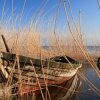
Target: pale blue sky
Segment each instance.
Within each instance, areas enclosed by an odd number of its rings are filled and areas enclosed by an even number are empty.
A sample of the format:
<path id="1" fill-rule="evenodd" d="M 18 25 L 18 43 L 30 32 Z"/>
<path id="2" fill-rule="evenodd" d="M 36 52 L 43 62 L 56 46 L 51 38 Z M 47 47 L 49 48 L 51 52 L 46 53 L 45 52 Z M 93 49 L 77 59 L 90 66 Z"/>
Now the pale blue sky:
<path id="1" fill-rule="evenodd" d="M 88 29 L 91 29 L 91 25 L 93 27 L 94 25 L 94 29 L 98 29 L 100 25 L 100 20 L 99 22 L 100 16 L 100 10 L 98 9 L 97 0 L 70 0 L 72 6 L 73 12 L 73 14 L 77 21 L 79 15 L 79 11 L 81 8 L 82 16 L 82 23 L 83 21 L 85 25 L 83 25 L 87 27 L 88 25 Z M 56 5 L 58 4 L 60 0 L 26 0 L 26 6 L 25 4 L 24 14 L 25 16 L 23 17 L 28 16 L 29 20 L 30 18 L 30 17 L 36 13 L 36 10 L 37 12 L 39 8 L 40 9 L 42 5 L 44 5 L 45 2 L 48 1 L 46 4 L 47 5 L 43 8 L 43 12 L 45 12 L 45 13 L 49 11 L 50 12 L 46 15 L 51 16 L 49 15 L 56 11 L 58 6 Z M 12 1 L 13 1 L 14 4 L 15 14 L 16 15 L 20 13 L 22 9 L 23 5 L 25 1 L 25 0 L 0 0 L 0 17 L 1 17 L 3 6 L 4 1 L 6 1 L 5 8 L 4 10 L 6 11 L 4 12 L 8 14 L 11 13 L 12 9 Z M 61 15 L 60 14 L 58 15 L 61 16 L 61 20 L 59 17 L 59 21 L 62 22 L 64 19 L 65 21 L 64 16 L 66 16 L 62 13 L 65 11 L 61 8 L 60 12 L 62 12 Z"/>
<path id="2" fill-rule="evenodd" d="M 99 36 L 100 28 L 100 12 L 97 2 L 97 0 L 70 0 L 70 1 L 72 8 L 74 17 L 77 22 L 78 22 L 79 18 L 79 10 L 81 10 L 81 19 L 82 29 L 83 29 L 85 34 L 89 35 L 94 34 L 98 34 L 97 38 Z M 39 12 L 40 9 L 42 9 L 42 11 L 44 14 L 45 15 L 44 20 L 45 21 L 51 18 L 51 16 L 56 14 L 58 7 L 59 1 L 61 0 L 26 0 L 26 2 L 23 14 L 25 15 L 21 18 L 23 19 L 22 21 L 22 25 L 23 25 L 29 22 L 31 17 L 32 17 L 32 15 L 36 16 L 36 13 Z M 3 9 L 4 1 L 5 1 L 4 12 L 5 12 L 4 16 L 4 20 L 7 16 L 11 15 L 12 7 L 12 1 L 13 1 L 14 4 L 13 5 L 15 7 L 13 7 L 15 11 L 14 12 L 14 16 L 15 14 L 14 19 L 15 17 L 15 16 L 19 15 L 22 10 L 25 0 L 5 0 L 0 0 L 0 17 L 1 19 Z M 63 5 L 61 5 L 60 10 L 58 21 L 58 27 L 61 31 L 63 26 L 63 25 L 67 24 L 66 23 L 65 13 L 64 12 Z M 68 9 L 68 5 L 66 1 L 66 6 Z M 69 18 L 71 17 L 69 14 Z"/>

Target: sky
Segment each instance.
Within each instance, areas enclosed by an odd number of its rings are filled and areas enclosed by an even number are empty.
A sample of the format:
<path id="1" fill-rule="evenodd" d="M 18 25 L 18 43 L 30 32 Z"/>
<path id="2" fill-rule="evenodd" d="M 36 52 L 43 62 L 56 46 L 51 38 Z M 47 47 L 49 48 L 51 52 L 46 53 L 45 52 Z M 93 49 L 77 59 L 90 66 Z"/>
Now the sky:
<path id="1" fill-rule="evenodd" d="M 5 0 L 0 0 L 0 19 L 2 19 L 2 12 L 4 11 L 3 17 L 3 21 L 6 21 L 4 20 L 11 17 L 8 17 L 12 15 L 12 9 L 13 8 L 14 13 L 13 18 L 14 19 L 22 12 L 23 6 L 24 6 L 24 7 L 22 19 L 22 26 L 23 26 L 29 23 L 30 19 L 33 18 L 32 16 L 33 16 L 37 18 L 38 14 L 38 12 L 42 12 L 41 15 L 42 22 L 44 26 L 45 30 L 47 28 L 47 24 L 48 20 L 55 18 L 52 16 L 56 16 L 57 13 L 60 0 Z M 94 36 L 99 39 L 100 25 L 100 10 L 98 6 L 97 0 L 70 0 L 70 2 L 72 9 L 73 15 L 74 17 L 76 22 L 79 23 L 79 11 L 81 11 L 81 26 L 84 34 L 88 36 Z M 60 31 L 62 31 L 64 25 L 66 25 L 66 19 L 63 7 L 63 6 L 61 3 L 59 10 L 60 8 L 59 12 L 58 16 L 59 16 L 57 20 L 57 26 Z M 71 17 L 69 13 L 69 10 L 67 0 L 63 0 L 66 1 L 66 7 L 68 11 L 70 21 L 72 24 L 72 20 Z M 18 18 L 16 23 L 20 20 Z M 12 3 L 13 3 L 13 7 L 12 7 Z M 99 1 L 100 3 L 100 0 L 98 0 Z M 24 2 L 25 4 L 25 6 L 24 5 Z M 40 24 L 41 26 L 41 23 Z"/>

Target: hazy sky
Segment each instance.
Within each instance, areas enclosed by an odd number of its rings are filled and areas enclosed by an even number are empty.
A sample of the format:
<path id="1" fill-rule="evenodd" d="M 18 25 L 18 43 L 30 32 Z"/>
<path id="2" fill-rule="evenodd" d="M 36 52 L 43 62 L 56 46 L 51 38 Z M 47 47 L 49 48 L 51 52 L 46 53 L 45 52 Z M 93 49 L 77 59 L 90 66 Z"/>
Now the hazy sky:
<path id="1" fill-rule="evenodd" d="M 23 11 L 23 15 L 25 16 L 22 17 L 23 21 L 22 19 L 22 24 L 24 24 L 28 23 L 28 22 L 33 15 L 35 16 L 37 12 L 41 11 L 42 9 L 43 16 L 41 13 L 41 17 L 43 17 L 45 22 L 48 18 L 50 21 L 50 19 L 52 15 L 56 15 L 59 3 L 60 0 L 0 0 L 0 19 L 2 15 L 3 8 L 4 6 L 4 19 L 8 16 L 12 15 L 11 14 L 12 8 L 12 3 L 13 1 L 14 14 L 14 18 L 15 20 L 16 16 L 20 14 L 23 8 L 24 2 L 26 1 L 25 7 Z M 97 37 L 99 36 L 100 28 L 100 10 L 97 3 L 97 0 L 71 0 L 70 1 L 72 8 L 74 17 L 77 23 L 78 21 L 79 23 L 79 9 L 81 12 L 81 23 L 82 29 L 83 29 L 85 34 L 89 34 L 88 35 L 87 37 L 91 35 L 92 33 L 95 37 L 95 33 Z M 57 23 L 59 29 L 62 29 L 62 25 L 63 27 L 66 23 L 65 13 L 64 12 L 63 5 L 61 5 L 60 8 L 58 21 L 58 25 Z M 68 9 L 68 5 L 66 1 L 66 6 Z M 71 23 L 71 17 L 69 14 L 70 21 Z M 4 4 L 5 1 L 5 6 Z M 100 0 L 98 0 L 99 2 Z M 69 12 L 69 9 L 68 10 Z"/>

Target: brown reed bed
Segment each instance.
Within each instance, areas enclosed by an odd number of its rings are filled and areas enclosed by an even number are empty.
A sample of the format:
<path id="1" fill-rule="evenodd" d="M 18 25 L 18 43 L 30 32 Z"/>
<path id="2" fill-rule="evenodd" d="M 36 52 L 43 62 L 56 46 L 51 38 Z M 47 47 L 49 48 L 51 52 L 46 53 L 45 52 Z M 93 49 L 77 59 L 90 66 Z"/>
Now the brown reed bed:
<path id="1" fill-rule="evenodd" d="M 7 22 L 6 20 L 5 23 L 7 25 L 1 25 L 0 29 L 0 33 L 4 35 L 7 41 L 8 45 L 10 49 L 10 52 L 15 53 L 18 55 L 22 55 L 31 57 L 36 58 L 45 59 L 60 55 L 67 55 L 80 61 L 81 60 L 87 60 L 91 65 L 98 75 L 99 77 L 99 72 L 93 59 L 95 55 L 91 55 L 88 51 L 84 43 L 84 41 L 82 33 L 79 32 L 79 28 L 76 26 L 78 26 L 75 21 L 74 18 L 70 4 L 70 2 L 68 2 L 68 3 L 74 26 L 74 27 L 73 31 L 72 28 L 70 24 L 70 22 L 68 18 L 67 11 L 65 4 L 64 2 L 61 2 L 60 3 L 58 6 L 58 11 L 55 18 L 54 19 L 54 26 L 53 28 L 49 28 L 47 33 L 45 37 L 46 39 L 47 45 L 44 45 L 46 48 L 43 47 L 43 41 L 45 42 L 43 38 L 42 33 L 39 29 L 35 28 L 38 26 L 35 26 L 40 19 L 41 13 L 42 12 L 40 9 L 39 13 L 38 18 L 37 20 L 36 18 L 33 26 L 33 20 L 31 21 L 29 26 L 22 29 L 19 28 L 17 31 L 13 24 L 13 27 L 9 29 L 8 26 L 9 26 L 9 22 L 10 18 Z M 69 30 L 69 32 L 66 31 L 64 34 L 64 36 L 57 34 L 61 32 L 59 32 L 56 26 L 57 22 L 57 18 L 59 15 L 59 9 L 62 4 L 63 3 L 64 3 L 63 7 L 64 7 L 65 12 L 68 26 Z M 79 76 L 85 81 L 86 81 L 93 90 L 99 95 L 100 95 L 100 93 L 98 89 L 85 77 L 82 73 L 78 72 Z M 20 84 L 21 82 L 21 76 L 20 65 L 18 65 L 19 79 Z M 1 39 L 1 51 L 5 51 L 5 49 L 4 45 Z M 41 87 L 39 81 L 37 77 L 37 72 L 36 74 L 35 68 L 34 70 L 40 89 L 41 90 Z M 10 87 L 12 79 L 9 79 L 7 84 L 5 85 Z M 49 94 L 49 92 L 46 81 L 45 83 L 48 96 Z M 21 16 L 23 15 L 23 10 L 25 7 L 25 1 L 22 9 Z M 45 100 L 44 96 L 42 92 L 42 90 L 41 92 L 43 99 L 44 100 Z M 12 20 L 12 23 L 15 24 L 16 24 L 16 21 Z M 21 84 L 20 86 L 20 95 L 21 93 Z M 3 16 L 4 11 L 3 9 L 2 16 Z M 12 10 L 12 17 L 13 15 L 14 14 Z M 45 74 L 44 76 L 44 82 L 45 80 Z M 18 57 L 17 59 L 17 64 L 18 62 Z M 20 16 L 20 20 L 21 22 L 21 18 Z M 13 74 L 9 75 L 12 76 L 12 75 Z M 71 66 L 73 67 L 72 64 Z M 50 100 L 50 95 L 49 98 Z M 4 27 L 5 26 L 7 27 Z M 42 67 L 43 69 L 43 66 Z M 48 67 L 49 69 L 49 66 Z"/>

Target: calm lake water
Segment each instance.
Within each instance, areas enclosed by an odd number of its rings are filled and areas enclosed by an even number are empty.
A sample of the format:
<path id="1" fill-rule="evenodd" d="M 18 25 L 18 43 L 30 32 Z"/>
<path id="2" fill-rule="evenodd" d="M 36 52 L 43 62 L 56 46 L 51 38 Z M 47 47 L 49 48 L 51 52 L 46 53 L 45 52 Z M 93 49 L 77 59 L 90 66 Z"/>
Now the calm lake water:
<path id="1" fill-rule="evenodd" d="M 88 84 L 81 79 L 80 80 L 82 81 L 82 85 L 81 85 L 78 93 L 76 93 L 76 94 L 73 98 L 73 100 L 100 100 L 100 96 L 97 95 L 88 85 Z M 85 64 L 84 65 L 81 70 L 82 74 L 83 72 L 84 74 L 88 79 L 89 80 L 98 88 L 99 91 L 100 89 L 100 80 L 97 76 L 94 70 L 92 70 L 94 69 L 90 67 L 92 66 Z"/>

